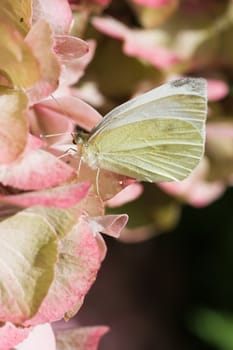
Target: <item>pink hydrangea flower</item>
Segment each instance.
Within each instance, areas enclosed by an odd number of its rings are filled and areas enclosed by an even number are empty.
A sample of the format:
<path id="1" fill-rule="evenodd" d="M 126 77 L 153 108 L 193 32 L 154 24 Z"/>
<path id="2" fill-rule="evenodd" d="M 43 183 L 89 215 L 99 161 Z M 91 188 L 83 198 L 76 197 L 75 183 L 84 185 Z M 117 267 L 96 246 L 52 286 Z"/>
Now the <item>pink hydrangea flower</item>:
<path id="1" fill-rule="evenodd" d="M 168 5 L 173 2 L 175 1 L 173 0 L 133 0 L 133 2 L 139 5 L 151 7 L 157 8 L 155 7 L 162 7 Z"/>
<path id="2" fill-rule="evenodd" d="M 178 63 L 182 59 L 178 55 L 171 50 L 156 43 L 155 40 L 154 32 L 142 30 L 134 30 L 129 28 L 117 20 L 110 17 L 101 18 L 99 17 L 95 17 L 92 22 L 95 27 L 101 32 L 114 38 L 119 39 L 123 41 L 123 50 L 126 55 L 139 58 L 146 61 L 158 68 L 165 69 L 173 66 L 173 65 Z"/>
<path id="3" fill-rule="evenodd" d="M 222 99 L 228 95 L 229 91 L 229 87 L 225 81 L 218 79 L 208 79 L 208 100 L 211 101 L 217 101 Z"/>
<path id="4" fill-rule="evenodd" d="M 221 181 L 213 181 L 211 182 L 206 179 L 208 172 L 209 165 L 207 159 L 204 158 L 190 176 L 184 180 L 179 182 L 169 182 L 159 183 L 158 186 L 166 192 L 181 199 L 185 202 L 193 206 L 198 207 L 203 207 L 208 205 L 221 196 L 225 190 L 225 184 Z"/>

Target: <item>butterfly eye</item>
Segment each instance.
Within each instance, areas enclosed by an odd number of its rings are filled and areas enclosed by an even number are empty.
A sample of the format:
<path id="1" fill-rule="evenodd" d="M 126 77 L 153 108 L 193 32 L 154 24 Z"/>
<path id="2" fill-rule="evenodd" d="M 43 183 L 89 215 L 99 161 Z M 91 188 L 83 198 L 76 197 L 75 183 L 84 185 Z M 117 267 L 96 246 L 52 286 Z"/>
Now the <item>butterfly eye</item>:
<path id="1" fill-rule="evenodd" d="M 72 134 L 73 138 L 73 144 L 77 145 L 81 143 L 83 143 L 83 137 L 81 132 L 76 132 Z"/>
<path id="2" fill-rule="evenodd" d="M 73 139 L 72 143 L 76 145 L 85 143 L 88 138 L 89 134 L 86 132 L 79 130 L 76 132 L 72 133 Z"/>

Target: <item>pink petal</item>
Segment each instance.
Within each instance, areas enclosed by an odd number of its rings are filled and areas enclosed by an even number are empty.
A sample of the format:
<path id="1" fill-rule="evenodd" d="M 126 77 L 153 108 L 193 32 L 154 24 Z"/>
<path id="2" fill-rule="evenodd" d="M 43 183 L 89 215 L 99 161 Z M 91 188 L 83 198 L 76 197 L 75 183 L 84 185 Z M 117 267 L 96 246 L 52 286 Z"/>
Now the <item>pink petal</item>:
<path id="1" fill-rule="evenodd" d="M 27 138 L 27 142 L 23 152 L 20 158 L 20 159 L 31 152 L 37 150 L 42 147 L 44 146 L 44 141 L 42 139 L 35 136 L 29 133 L 28 132 Z"/>
<path id="2" fill-rule="evenodd" d="M 93 24 L 97 29 L 105 34 L 117 39 L 120 39 L 124 41 L 123 50 L 126 55 L 139 58 L 147 61 L 153 65 L 159 68 L 167 68 L 177 63 L 181 60 L 179 56 L 174 53 L 173 51 L 154 43 L 154 39 L 151 35 L 151 32 L 131 30 L 124 25 L 118 21 L 110 17 L 105 18 L 101 18 L 95 17 L 92 21 Z"/>
<path id="3" fill-rule="evenodd" d="M 75 207 L 76 211 L 78 211 L 79 215 L 79 216 L 84 214 L 90 216 L 100 216 L 104 215 L 104 204 L 100 197 L 95 194 L 92 190 L 92 187 L 87 194 Z"/>
<path id="4" fill-rule="evenodd" d="M 0 319 L 1 323 L 9 321 L 17 325 L 22 325 L 22 322 L 32 317 L 36 313 L 48 291 L 54 278 L 54 271 L 57 260 L 58 244 L 56 233 L 63 231 L 63 235 L 67 225 L 75 224 L 75 217 L 72 217 L 72 213 L 67 215 L 67 211 L 53 208 L 49 210 L 41 207 L 32 207 L 28 210 L 20 211 L 15 215 L 9 217 L 5 220 L 1 220 L 0 231 L 0 236 L 1 242 L 0 247 L 1 265 L 5 267 L 0 270 L 1 278 Z M 64 223 L 65 216 L 66 226 Z"/>
<path id="5" fill-rule="evenodd" d="M 105 258 L 107 253 L 107 247 L 105 243 L 104 239 L 100 233 L 97 233 L 95 236 L 97 245 L 98 245 L 100 255 L 100 259 L 101 263 Z"/>
<path id="6" fill-rule="evenodd" d="M 89 181 L 92 183 L 94 192 L 99 196 L 103 202 L 110 199 L 127 186 L 128 186 L 131 181 L 129 178 L 112 172 L 101 169 L 99 170 L 98 179 L 97 176 L 98 169 L 91 169 L 86 163 L 82 162 L 79 171 L 79 181 Z"/>
<path id="7" fill-rule="evenodd" d="M 77 60 L 69 62 L 62 66 L 62 68 L 60 80 L 60 87 L 61 85 L 65 86 L 69 86 L 75 84 L 83 75 L 86 68 L 93 58 L 95 51 L 96 46 L 96 42 L 93 40 L 88 40 L 87 42 L 89 50 L 88 51 L 85 55 L 81 57 Z"/>
<path id="8" fill-rule="evenodd" d="M 1 2 L 1 22 L 4 18 L 5 19 L 10 22 L 12 26 L 24 35 L 28 32 L 30 28 L 31 16 L 31 1 L 24 1 L 22 4 L 21 0 L 15 0 L 12 4 L 12 0 L 6 0 Z M 18 20 L 22 18 L 24 20 Z"/>
<path id="9" fill-rule="evenodd" d="M 207 124 L 207 139 L 210 138 L 217 139 L 218 141 L 221 139 L 233 139 L 233 126 L 231 122 L 213 122 Z"/>
<path id="10" fill-rule="evenodd" d="M 135 3 L 143 6 L 153 7 L 151 8 L 161 7 L 169 5 L 169 4 L 174 2 L 174 0 L 131 0 Z"/>
<path id="11" fill-rule="evenodd" d="M 106 5 L 110 4 L 111 0 L 93 0 L 93 1 L 102 5 Z"/>
<path id="12" fill-rule="evenodd" d="M 69 4 L 67 0 L 33 0 L 32 4 L 33 8 L 33 23 L 40 19 L 44 19 L 48 22 L 54 33 L 59 34 L 63 34 L 68 33 L 72 22 L 72 13 Z"/>
<path id="13" fill-rule="evenodd" d="M 36 150 L 41 147 L 42 147 L 44 143 L 42 139 L 30 134 L 28 134 L 28 138 L 26 146 L 24 152 L 25 155 L 28 152 L 32 152 L 30 151 Z"/>
<path id="14" fill-rule="evenodd" d="M 57 350 L 63 350 L 65 345 L 69 342 L 69 344 L 71 344 L 72 349 L 77 350 L 97 350 L 101 337 L 109 331 L 109 328 L 104 326 L 98 326 L 94 327 L 85 327 L 77 329 L 69 329 L 61 331 L 55 333 L 57 346 Z"/>
<path id="15" fill-rule="evenodd" d="M 2 88 L 0 93 L 1 115 L 0 142 L 0 147 L 1 151 L 0 156 L 0 164 L 8 164 L 16 160 L 22 153 L 26 145 L 27 139 L 28 127 L 26 118 L 25 113 L 27 106 L 27 99 L 25 95 L 21 91 L 6 88 Z"/>
<path id="16" fill-rule="evenodd" d="M 75 122 L 80 126 L 90 131 L 103 117 L 92 107 L 80 99 L 76 97 L 69 96 L 65 96 L 56 98 L 56 101 L 52 100 L 47 100 L 43 102 L 43 107 L 48 108 L 69 118 Z"/>
<path id="17" fill-rule="evenodd" d="M 160 184 L 160 188 L 161 188 L 166 192 L 172 195 L 180 197 L 188 203 L 193 206 L 198 207 L 203 207 L 208 205 L 218 198 L 224 193 L 225 187 L 220 181 L 215 182 L 194 184 L 187 187 L 186 188 L 187 184 L 177 183 L 166 183 Z M 182 181 L 187 182 L 187 179 Z"/>
<path id="18" fill-rule="evenodd" d="M 93 233 L 95 234 L 98 232 L 104 233 L 116 238 L 120 236 L 120 233 L 122 230 L 126 225 L 128 221 L 128 215 L 124 214 L 120 214 L 118 215 L 108 215 L 96 217 L 87 217 L 86 219 Z"/>
<path id="19" fill-rule="evenodd" d="M 69 35 L 56 35 L 55 38 L 55 43 L 54 50 L 57 55 L 59 59 L 62 63 L 66 63 L 79 58 L 88 53 L 88 44 L 84 41 L 76 37 Z"/>
<path id="20" fill-rule="evenodd" d="M 53 34 L 50 27 L 48 23 L 43 20 L 40 20 L 34 24 L 25 39 L 25 42 L 31 47 L 32 51 L 37 59 L 39 63 L 41 76 L 39 81 L 27 90 L 27 94 L 31 103 L 32 104 L 37 102 L 49 96 L 52 92 L 56 90 L 58 86 L 60 73 L 60 65 L 56 56 L 53 50 L 54 41 L 53 38 Z"/>
<path id="21" fill-rule="evenodd" d="M 26 340 L 25 340 L 16 347 L 17 350 L 56 350 L 56 346 L 55 337 L 52 330 L 51 326 L 48 324 L 45 324 L 34 327 L 33 329 Z"/>
<path id="22" fill-rule="evenodd" d="M 16 345 L 23 341 L 29 334 L 31 330 L 31 328 L 27 328 L 17 327 L 10 323 L 7 323 L 0 327 L 0 349 L 3 350 L 10 350 Z"/>
<path id="23" fill-rule="evenodd" d="M 60 319 L 66 316 L 69 311 L 74 309 L 78 304 L 78 308 L 82 303 L 84 297 L 95 280 L 98 271 L 101 263 L 101 256 L 98 244 L 88 225 L 84 220 L 80 219 L 79 222 L 65 238 L 60 241 L 59 257 L 57 262 L 55 275 L 56 277 L 51 286 L 47 295 L 41 305 L 37 314 L 30 320 L 25 323 L 28 325 L 33 325 L 46 322 L 52 322 Z"/>
<path id="24" fill-rule="evenodd" d="M 1 75 L 4 75 L 8 82 L 9 86 L 13 86 L 18 88 L 31 86 L 33 84 L 38 80 L 40 72 L 39 71 L 39 66 L 35 56 L 28 44 L 24 41 L 24 36 L 18 31 L 10 20 L 6 20 L 1 11 L 0 32 L 1 32 L 0 39 L 1 54 L 0 57 L 0 65 Z M 19 22 L 19 15 L 17 12 L 17 19 Z M 22 4 L 18 4 L 18 6 L 22 7 Z"/>
<path id="25" fill-rule="evenodd" d="M 74 130 L 74 125 L 73 121 L 69 119 L 66 115 L 59 113 L 48 106 L 41 102 L 42 103 L 35 104 L 33 108 L 34 113 L 30 113 L 29 117 L 30 121 L 30 128 L 33 133 L 38 136 L 45 135 L 44 140 L 48 144 L 53 144 L 58 141 L 60 142 L 64 141 L 71 142 L 72 138 L 71 134 Z M 53 135 L 56 134 L 62 134 L 58 136 L 50 137 L 46 138 L 47 135 Z M 59 105 L 58 101 L 58 108 L 62 109 L 62 106 Z M 57 99 L 55 99 L 56 104 Z"/>
<path id="26" fill-rule="evenodd" d="M 126 36 L 130 33 L 130 29 L 125 25 L 111 17 L 103 17 L 105 18 L 99 17 L 95 17 L 92 19 L 92 23 L 96 29 L 111 37 L 122 40 L 126 38 Z"/>
<path id="27" fill-rule="evenodd" d="M 189 177 L 182 181 L 178 182 L 174 182 L 170 183 L 166 182 L 158 184 L 158 186 L 166 192 L 172 195 L 180 197 L 188 203 L 196 207 L 202 207 L 208 205 L 222 195 L 225 189 L 225 187 L 223 183 L 219 181 L 209 182 L 206 180 L 206 176 L 208 169 L 208 165 L 207 160 L 203 159 L 201 162 Z"/>
<path id="28" fill-rule="evenodd" d="M 38 150 L 30 152 L 13 163 L 9 165 L 4 165 L 0 166 L 0 182 L 5 186 L 9 186 L 25 190 L 38 190 L 53 187 L 58 185 L 76 176 L 72 168 L 66 164 L 49 153 L 39 149 Z"/>
<path id="29" fill-rule="evenodd" d="M 110 4 L 111 0 L 89 0 L 90 3 L 95 3 L 100 5 L 105 6 L 109 4 Z M 72 4 L 76 5 L 74 4 L 79 4 L 80 2 L 80 0 L 69 0 L 69 2 L 72 6 Z M 86 4 L 85 4 L 86 6 L 88 5 Z"/>
<path id="30" fill-rule="evenodd" d="M 62 208 L 69 208 L 77 203 L 85 197 L 91 185 L 87 183 L 74 183 L 76 184 L 71 184 L 58 187 L 48 190 L 34 192 L 30 192 L 14 195 L 8 195 L 6 196 L 0 195 L 0 200 L 4 201 L 4 202 L 13 204 L 22 207 L 28 207 L 36 205 L 49 206 L 57 207 Z"/>
<path id="31" fill-rule="evenodd" d="M 80 98 L 86 102 L 90 104 L 96 108 L 100 108 L 105 105 L 106 101 L 105 97 L 104 96 L 99 90 L 97 84 L 93 81 L 91 82 L 87 82 L 83 83 L 81 87 L 76 88 L 76 87 L 71 88 L 72 94 L 74 96 L 76 96 Z"/>
<path id="32" fill-rule="evenodd" d="M 143 190 L 143 186 L 140 184 L 136 182 L 135 182 L 126 187 L 107 202 L 107 205 L 110 207 L 117 207 L 123 205 L 127 203 L 135 200 L 142 194 Z"/>
<path id="33" fill-rule="evenodd" d="M 208 97 L 209 101 L 216 101 L 220 100 L 224 98 L 228 95 L 229 91 L 229 87 L 226 82 L 222 81 L 223 80 L 212 79 L 208 79 Z"/>
<path id="34" fill-rule="evenodd" d="M 142 43 L 139 41 L 137 41 L 137 37 L 133 38 L 133 37 L 125 41 L 125 43 L 123 49 L 126 55 L 135 57 L 143 59 L 147 61 L 156 67 L 163 69 L 167 68 L 179 62 L 180 58 L 172 51 L 166 48 L 161 47 L 153 45 L 152 46 L 148 46 L 147 44 Z"/>

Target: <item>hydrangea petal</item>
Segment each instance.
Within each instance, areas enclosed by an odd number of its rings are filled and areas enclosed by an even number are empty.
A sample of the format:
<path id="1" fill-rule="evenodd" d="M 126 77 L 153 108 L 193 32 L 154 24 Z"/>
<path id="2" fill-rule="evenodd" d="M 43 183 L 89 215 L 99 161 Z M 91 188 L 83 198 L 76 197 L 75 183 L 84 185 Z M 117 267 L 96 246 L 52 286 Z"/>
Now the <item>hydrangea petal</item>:
<path id="1" fill-rule="evenodd" d="M 155 7 L 155 8 L 168 5 L 169 4 L 174 0 L 133 0 L 133 2 L 138 4 L 141 5 L 151 7 Z"/>
<path id="2" fill-rule="evenodd" d="M 85 327 L 77 329 L 71 329 L 60 331 L 55 333 L 56 340 L 57 350 L 97 350 L 101 337 L 109 331 L 108 327 L 102 326 L 97 326 L 95 327 Z"/>
<path id="3" fill-rule="evenodd" d="M 123 230 L 127 223 L 128 219 L 128 215 L 124 214 L 120 214 L 118 215 L 108 215 L 96 217 L 87 217 L 86 219 L 90 226 L 92 231 L 94 234 L 99 232 L 104 233 L 110 236 L 117 238 L 120 236 L 120 232 Z"/>
<path id="4" fill-rule="evenodd" d="M 43 102 L 43 107 L 48 108 L 56 112 L 68 117 L 75 122 L 80 126 L 90 131 L 102 118 L 101 114 L 99 113 L 92 107 L 80 99 L 76 97 L 70 96 L 57 97 L 56 100 L 52 99 L 47 100 Z"/>
<path id="5" fill-rule="evenodd" d="M 11 22 L 7 22 L 4 18 L 1 18 L 0 25 L 0 69 L 5 72 L 9 80 L 14 86 L 21 87 L 26 87 L 30 86 L 36 82 L 39 78 L 39 66 L 37 60 L 28 44 L 24 41 L 24 37 L 16 29 Z"/>
<path id="6" fill-rule="evenodd" d="M 88 65 L 92 60 L 94 55 L 96 46 L 96 42 L 93 40 L 89 40 L 86 42 L 88 45 L 88 52 L 87 52 L 81 57 L 79 59 L 70 61 L 63 65 L 60 80 L 60 90 L 62 85 L 63 88 L 64 87 L 70 86 L 78 82 L 80 78 L 84 75 L 85 70 Z M 72 88 L 72 95 L 74 95 L 75 88 Z"/>
<path id="7" fill-rule="evenodd" d="M 31 0 L 24 0 L 23 2 L 20 0 L 15 0 L 12 4 L 12 0 L 1 0 L 1 15 L 3 18 L 7 18 L 21 33 L 25 35 L 29 30 L 30 28 L 30 22 L 32 13 L 31 12 Z"/>
<path id="8" fill-rule="evenodd" d="M 22 211 L 0 223 L 0 249 L 1 253 L 0 264 L 1 265 L 0 272 L 0 318 L 1 322 L 11 322 L 16 324 L 20 324 L 34 315 L 48 291 L 48 289 L 54 277 L 54 267 L 57 256 L 57 245 L 56 236 L 50 226 L 39 216 L 26 211 Z"/>
<path id="9" fill-rule="evenodd" d="M 90 181 L 93 186 L 93 191 L 104 201 L 109 200 L 124 188 L 129 185 L 131 180 L 127 177 L 102 169 L 93 169 L 89 167 L 86 163 L 82 162 L 79 168 L 79 181 Z"/>
<path id="10" fill-rule="evenodd" d="M 132 30 L 111 17 L 107 17 L 103 18 L 95 17 L 92 21 L 93 25 L 100 31 L 110 36 L 124 41 L 123 50 L 125 54 L 129 56 L 136 57 L 147 61 L 156 67 L 163 68 L 167 68 L 176 64 L 180 61 L 179 55 L 172 51 L 170 48 L 160 45 L 160 40 L 159 35 L 152 31 L 144 31 Z"/>
<path id="11" fill-rule="evenodd" d="M 33 106 L 33 111 L 28 112 L 28 116 L 30 121 L 30 128 L 34 135 L 40 136 L 40 138 L 48 144 L 53 144 L 58 141 L 60 143 L 67 140 L 70 144 L 72 139 L 72 133 L 74 130 L 74 125 L 73 121 L 69 119 L 66 115 L 59 113 L 47 106 L 44 106 L 43 101 Z M 55 134 L 60 134 L 57 136 L 47 137 L 47 135 L 53 135 Z"/>
<path id="12" fill-rule="evenodd" d="M 47 21 L 55 34 L 63 34 L 68 33 L 72 22 L 72 13 L 69 4 L 67 0 L 33 0 L 32 4 L 33 8 L 33 17 L 32 22 L 35 23 L 39 19 L 43 19 Z"/>
<path id="13" fill-rule="evenodd" d="M 203 159 L 201 162 L 189 177 L 183 181 L 170 183 L 165 182 L 157 185 L 166 192 L 172 195 L 177 196 L 181 198 L 186 202 L 193 206 L 198 207 L 203 207 L 208 205 L 219 197 L 224 192 L 225 188 L 224 184 L 220 181 L 207 181 L 206 177 L 208 169 L 208 164 L 206 159 Z"/>
<path id="14" fill-rule="evenodd" d="M 31 103 L 32 104 L 37 102 L 44 98 L 49 96 L 58 86 L 59 79 L 60 73 L 60 65 L 55 54 L 53 50 L 54 41 L 53 38 L 53 34 L 48 23 L 43 20 L 38 20 L 32 27 L 25 39 L 25 42 L 30 46 L 32 51 L 39 62 L 41 75 L 39 80 L 31 87 L 27 90 L 27 94 Z"/>
<path id="15" fill-rule="evenodd" d="M 208 79 L 208 100 L 211 101 L 216 101 L 220 100 L 224 98 L 228 95 L 229 91 L 229 88 L 227 84 L 223 80 L 215 79 Z"/>
<path id="16" fill-rule="evenodd" d="M 34 150 L 36 151 L 29 152 L 15 162 L 8 165 L 4 165 L 0 166 L 0 182 L 5 186 L 9 186 L 20 189 L 25 190 L 37 190 L 54 187 L 66 181 L 76 177 L 74 170 L 68 165 L 59 159 L 55 157 L 51 154 L 41 149 Z"/>
<path id="17" fill-rule="evenodd" d="M 55 38 L 55 43 L 54 50 L 58 57 L 60 61 L 60 62 L 65 63 L 75 60 L 81 57 L 87 53 L 88 53 L 88 44 L 84 41 L 76 37 L 69 35 L 56 35 Z"/>
<path id="18" fill-rule="evenodd" d="M 9 89 L 4 87 L 0 87 L 0 101 L 1 111 L 0 122 L 1 126 L 0 133 L 0 147 L 1 151 L 0 158 L 0 164 L 6 164 L 10 163 L 19 157 L 19 156 L 23 151 L 25 147 L 27 139 L 28 126 L 24 112 L 27 106 L 27 99 L 23 92 L 17 90 Z"/>
<path id="19" fill-rule="evenodd" d="M 26 337 L 27 338 L 31 330 L 31 328 L 27 328 L 17 327 L 8 321 L 7 323 L 6 323 L 0 327 L 0 349 L 3 350 L 10 350 L 16 345 L 23 341 Z"/>
<path id="20" fill-rule="evenodd" d="M 30 192 L 14 195 L 8 195 L 6 196 L 0 195 L 0 200 L 9 203 L 16 205 L 20 207 L 29 207 L 35 205 L 49 206 L 61 208 L 69 208 L 77 204 L 81 200 L 85 197 L 90 187 L 90 183 L 73 183 L 75 184 L 70 184 L 42 191 Z"/>
<path id="21" fill-rule="evenodd" d="M 25 324 L 28 325 L 34 325 L 40 323 L 56 321 L 66 316 L 70 309 L 72 309 L 78 304 L 82 303 L 84 297 L 92 284 L 95 280 L 98 269 L 99 271 L 101 260 L 101 255 L 99 251 L 99 247 L 94 236 L 86 222 L 80 218 L 78 223 L 65 238 L 60 241 L 59 250 L 59 255 L 55 273 L 56 277 L 51 286 L 48 293 L 36 315 Z"/>
<path id="22" fill-rule="evenodd" d="M 42 324 L 44 325 L 39 325 L 33 328 L 28 337 L 28 338 L 21 343 L 16 346 L 17 350 L 47 350 L 56 350 L 56 343 L 54 334 L 52 328 L 49 324 Z"/>
<path id="23" fill-rule="evenodd" d="M 110 207 L 116 207 L 120 206 L 137 199 L 142 193 L 143 192 L 143 188 L 142 184 L 135 182 L 126 187 L 107 202 L 107 205 Z"/>
<path id="24" fill-rule="evenodd" d="M 119 21 L 113 18 L 108 16 L 109 17 L 95 17 L 92 19 L 92 23 L 96 29 L 104 33 L 105 34 L 117 39 L 121 39 L 121 40 L 125 39 L 130 32 L 130 29 L 125 25 Z"/>

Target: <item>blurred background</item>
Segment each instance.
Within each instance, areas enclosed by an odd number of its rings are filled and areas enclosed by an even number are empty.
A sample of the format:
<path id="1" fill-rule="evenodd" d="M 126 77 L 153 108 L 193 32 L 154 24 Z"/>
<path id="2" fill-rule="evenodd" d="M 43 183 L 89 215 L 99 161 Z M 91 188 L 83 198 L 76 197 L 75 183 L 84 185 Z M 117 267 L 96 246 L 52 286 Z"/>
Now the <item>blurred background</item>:
<path id="1" fill-rule="evenodd" d="M 101 340 L 100 350 L 134 349 L 184 350 L 191 349 L 233 349 L 233 304 L 232 300 L 233 290 L 233 219 L 232 214 L 233 190 L 228 190 L 222 198 L 205 208 L 197 209 L 187 206 L 183 207 L 182 215 L 179 223 L 175 230 L 143 242 L 134 244 L 123 243 L 107 238 L 108 253 L 96 281 L 86 298 L 84 305 L 77 316 L 80 323 L 84 325 L 108 324 L 112 331 Z"/>
<path id="2" fill-rule="evenodd" d="M 108 252 L 95 284 L 90 291 L 77 318 L 81 325 L 104 324 L 111 326 L 111 332 L 101 340 L 100 350 L 150 350 L 183 350 L 208 349 L 233 350 L 233 189 L 233 15 L 233 2 L 229 0 L 132 0 L 124 1 L 111 0 L 72 1 L 72 5 L 75 18 L 73 29 L 74 34 L 88 41 L 90 46 L 89 59 L 83 64 L 87 69 L 76 87 L 76 93 L 104 114 L 113 108 L 136 95 L 176 78 L 187 76 L 204 77 L 208 82 L 208 115 L 205 157 L 190 177 L 180 183 L 160 184 L 134 184 L 122 193 L 118 199 L 109 201 L 107 209 L 109 213 L 128 213 L 130 217 L 129 224 L 118 241 L 106 237 Z"/>

